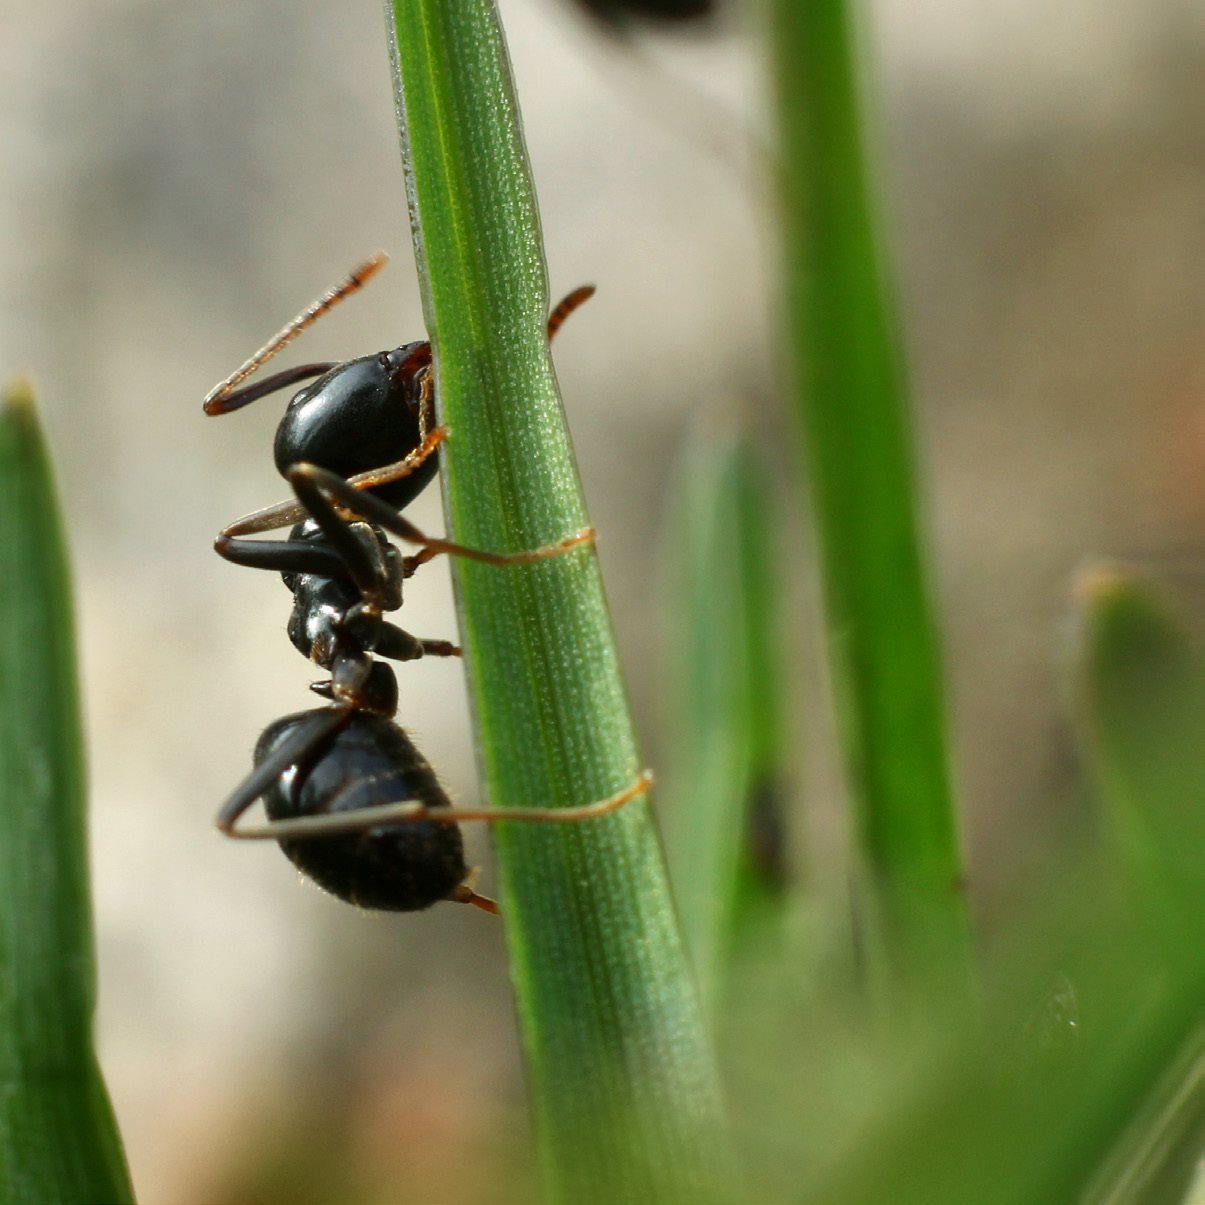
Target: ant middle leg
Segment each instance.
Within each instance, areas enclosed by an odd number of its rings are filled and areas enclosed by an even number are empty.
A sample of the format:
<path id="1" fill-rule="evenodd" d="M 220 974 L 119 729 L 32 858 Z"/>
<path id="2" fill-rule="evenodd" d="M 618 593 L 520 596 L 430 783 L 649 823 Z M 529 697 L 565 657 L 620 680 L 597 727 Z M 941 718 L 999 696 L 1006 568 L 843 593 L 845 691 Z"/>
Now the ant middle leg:
<path id="1" fill-rule="evenodd" d="M 214 550 L 224 559 L 242 567 L 256 568 L 284 573 L 314 574 L 339 579 L 351 580 L 345 561 L 335 549 L 326 544 L 299 540 L 267 541 L 233 538 L 224 531 L 214 539 Z"/>
<path id="2" fill-rule="evenodd" d="M 547 335 L 551 342 L 564 322 L 572 313 L 593 296 L 596 290 L 594 285 L 584 285 L 576 288 L 563 298 L 550 313 L 547 325 Z"/>
<path id="3" fill-rule="evenodd" d="M 416 637 L 398 626 L 388 622 L 382 622 L 374 652 L 379 656 L 398 661 L 416 660 L 425 656 L 450 657 L 462 657 L 462 648 L 449 641 Z"/>
<path id="4" fill-rule="evenodd" d="M 232 536 L 226 528 L 215 537 L 214 550 L 225 559 L 240 566 L 287 573 L 317 575 L 351 583 L 365 600 L 372 599 L 384 604 L 385 609 L 395 609 L 397 602 L 386 600 L 399 593 L 400 587 L 395 579 L 404 575 L 404 567 L 399 561 L 391 572 L 379 545 L 361 538 L 354 527 L 328 504 L 320 513 L 306 512 L 321 528 L 323 540 L 303 538 L 263 541 Z"/>
<path id="5" fill-rule="evenodd" d="M 442 553 L 499 566 L 535 562 L 557 556 L 581 546 L 594 543 L 596 537 L 593 527 L 586 527 L 560 541 L 522 552 L 496 553 L 472 548 L 441 538 L 428 536 L 384 501 L 370 494 L 361 493 L 349 481 L 330 471 L 304 461 L 291 467 L 285 474 L 303 507 L 317 518 L 315 511 L 328 498 L 406 541 L 423 547 L 427 559 Z"/>
<path id="6" fill-rule="evenodd" d="M 353 572 L 342 552 L 329 544 L 303 540 L 265 541 L 219 536 L 215 540 L 215 549 L 223 558 L 241 566 L 285 573 L 314 575 L 344 581 L 355 587 L 370 606 L 392 611 L 397 600 L 394 582 L 390 581 L 387 567 L 368 554 L 359 579 Z M 371 649 L 376 655 L 397 661 L 412 661 L 426 656 L 443 657 L 461 657 L 463 652 L 459 646 L 445 639 L 417 637 L 395 624 L 382 619 L 377 612 Z M 344 524 L 344 520 L 335 514 L 335 523 Z M 406 557 L 399 567 L 404 574 Z M 370 554 L 368 548 L 355 550 Z"/>

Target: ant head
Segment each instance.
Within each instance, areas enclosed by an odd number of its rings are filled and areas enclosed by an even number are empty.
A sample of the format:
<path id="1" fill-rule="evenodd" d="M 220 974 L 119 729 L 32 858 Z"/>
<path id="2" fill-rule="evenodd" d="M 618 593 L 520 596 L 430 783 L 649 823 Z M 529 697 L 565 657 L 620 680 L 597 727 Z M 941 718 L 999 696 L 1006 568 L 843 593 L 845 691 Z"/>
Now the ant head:
<path id="1" fill-rule="evenodd" d="M 434 423 L 430 392 L 430 348 L 426 342 L 415 342 L 393 350 L 340 364 L 297 393 L 288 406 L 276 433 L 274 453 L 277 467 L 282 473 L 297 462 L 311 462 L 347 478 L 398 461 L 417 448 Z M 433 456 L 406 477 L 370 491 L 396 508 L 402 509 L 420 493 L 437 472 L 437 460 Z"/>

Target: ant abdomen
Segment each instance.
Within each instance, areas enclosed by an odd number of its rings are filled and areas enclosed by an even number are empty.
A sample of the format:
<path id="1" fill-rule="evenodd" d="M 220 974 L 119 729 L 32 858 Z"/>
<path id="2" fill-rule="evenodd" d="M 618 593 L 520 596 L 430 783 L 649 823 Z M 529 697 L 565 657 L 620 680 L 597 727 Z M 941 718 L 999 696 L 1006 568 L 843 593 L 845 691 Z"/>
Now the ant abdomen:
<path id="1" fill-rule="evenodd" d="M 419 911 L 453 895 L 468 876 L 460 831 L 455 824 L 421 819 L 375 826 L 349 834 L 328 835 L 320 839 L 281 839 L 280 848 L 301 871 L 334 896 L 360 907 L 393 911 Z M 266 812 L 272 821 L 338 814 L 385 804 L 415 802 L 430 808 L 448 807 L 450 803 L 433 770 L 401 728 L 384 716 L 352 710 L 343 724 L 276 780 L 264 796 Z M 257 744 L 254 757 L 258 766 L 317 713 L 308 711 L 288 715 L 268 726 Z"/>
<path id="2" fill-rule="evenodd" d="M 422 410 L 429 407 L 429 386 L 425 384 L 429 354 L 426 343 L 413 343 L 393 351 L 351 360 L 335 367 L 299 391 L 289 403 L 276 434 L 274 453 L 277 469 L 283 473 L 300 461 L 318 464 L 346 478 L 402 460 L 420 445 L 429 427 L 434 425 Z M 370 491 L 400 510 L 413 501 L 437 473 L 437 462 L 433 456 L 400 480 L 376 487 Z"/>

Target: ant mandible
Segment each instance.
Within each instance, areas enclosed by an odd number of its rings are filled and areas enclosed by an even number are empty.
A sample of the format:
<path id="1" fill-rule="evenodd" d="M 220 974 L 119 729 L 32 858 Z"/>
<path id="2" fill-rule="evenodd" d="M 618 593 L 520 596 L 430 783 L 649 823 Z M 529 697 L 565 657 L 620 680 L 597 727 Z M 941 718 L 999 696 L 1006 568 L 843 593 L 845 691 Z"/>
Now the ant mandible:
<path id="1" fill-rule="evenodd" d="M 601 801 L 569 808 L 464 809 L 453 807 L 435 774 L 405 731 L 394 722 L 399 695 L 394 671 L 377 657 L 406 662 L 426 655 L 459 656 L 461 650 L 449 641 L 416 638 L 383 617 L 402 606 L 402 582 L 440 552 L 502 566 L 540 561 L 594 542 L 589 527 L 553 544 L 520 553 L 496 554 L 427 536 L 398 513 L 416 497 L 437 471 L 436 450 L 448 433 L 434 423 L 430 343 L 422 341 L 343 363 L 314 363 L 287 369 L 246 387 L 241 383 L 337 303 L 360 288 L 387 260 L 379 252 L 309 307 L 204 399 L 206 414 L 225 414 L 301 380 L 319 377 L 292 398 L 275 434 L 275 461 L 296 499 L 257 511 L 223 528 L 215 540 L 215 551 L 235 564 L 280 572 L 294 599 L 288 632 L 297 649 L 331 676 L 311 686 L 330 706 L 284 716 L 265 729 L 254 750 L 254 768 L 218 812 L 217 827 L 232 838 L 276 840 L 293 863 L 328 892 L 361 907 L 397 911 L 422 910 L 441 900 L 464 902 L 495 913 L 496 903 L 474 891 L 458 825 L 462 821 L 575 822 L 607 814 L 648 791 L 652 778 L 646 770 L 634 784 Z M 548 337 L 595 291 L 587 285 L 569 294 L 551 313 Z M 262 797 L 269 822 L 255 826 L 237 824 L 245 812 Z M 294 523 L 284 542 L 244 538 Z M 420 547 L 415 555 L 401 556 L 386 532 Z"/>

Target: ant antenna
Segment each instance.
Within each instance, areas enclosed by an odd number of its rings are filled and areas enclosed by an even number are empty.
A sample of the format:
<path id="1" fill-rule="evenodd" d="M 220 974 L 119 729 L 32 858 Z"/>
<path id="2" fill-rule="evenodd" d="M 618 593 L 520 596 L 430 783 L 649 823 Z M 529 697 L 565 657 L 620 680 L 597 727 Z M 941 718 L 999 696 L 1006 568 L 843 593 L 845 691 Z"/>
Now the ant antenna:
<path id="1" fill-rule="evenodd" d="M 351 294 L 360 290 L 388 261 L 388 255 L 383 251 L 378 251 L 360 264 L 339 284 L 326 292 L 295 318 L 233 373 L 210 391 L 204 400 L 203 407 L 208 414 L 218 411 L 216 404 L 229 395 L 239 385 L 327 312 Z"/>

